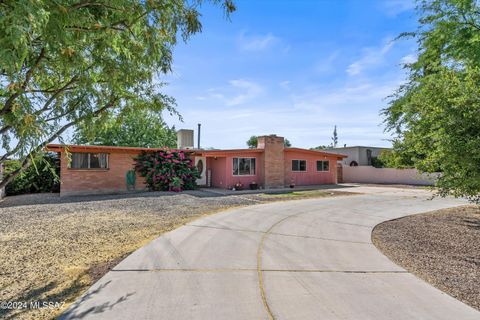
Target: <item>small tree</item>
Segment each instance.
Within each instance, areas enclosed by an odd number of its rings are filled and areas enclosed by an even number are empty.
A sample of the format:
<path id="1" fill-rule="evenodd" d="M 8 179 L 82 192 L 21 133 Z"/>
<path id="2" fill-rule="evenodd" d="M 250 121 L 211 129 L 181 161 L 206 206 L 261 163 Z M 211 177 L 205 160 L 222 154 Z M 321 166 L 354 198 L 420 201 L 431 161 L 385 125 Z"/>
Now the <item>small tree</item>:
<path id="1" fill-rule="evenodd" d="M 325 150 L 329 148 L 329 146 L 321 145 L 316 147 L 310 148 L 310 150 Z"/>
<path id="2" fill-rule="evenodd" d="M 248 147 L 248 148 L 253 149 L 257 148 L 258 140 L 258 136 L 253 135 L 248 139 L 246 143 Z M 284 146 L 286 147 L 290 147 L 292 146 L 291 142 L 287 139 L 285 139 L 284 142 Z"/>
<path id="3" fill-rule="evenodd" d="M 146 184 L 149 190 L 158 191 L 175 191 L 190 190 L 196 188 L 196 181 L 200 176 L 198 170 L 193 164 L 191 159 L 187 157 L 184 151 L 173 151 L 166 149 L 164 151 L 144 153 L 140 154 L 136 159 L 135 169 L 139 172 L 141 176 L 146 178 Z"/>
<path id="4" fill-rule="evenodd" d="M 338 143 L 337 127 L 335 124 L 332 138 L 332 147 L 336 147 Z"/>
<path id="5" fill-rule="evenodd" d="M 252 136 L 248 139 L 246 143 L 248 147 L 248 148 L 253 149 L 257 148 L 258 139 L 256 135 L 255 137 L 254 135 Z"/>

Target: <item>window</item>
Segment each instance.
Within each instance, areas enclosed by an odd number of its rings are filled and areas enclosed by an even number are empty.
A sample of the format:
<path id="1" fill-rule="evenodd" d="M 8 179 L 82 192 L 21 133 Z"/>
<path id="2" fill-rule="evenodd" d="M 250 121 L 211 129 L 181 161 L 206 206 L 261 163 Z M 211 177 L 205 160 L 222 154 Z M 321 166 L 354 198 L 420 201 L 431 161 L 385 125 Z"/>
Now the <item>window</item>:
<path id="1" fill-rule="evenodd" d="M 108 154 L 104 153 L 72 153 L 72 160 L 69 168 L 76 169 L 108 169 Z"/>
<path id="2" fill-rule="evenodd" d="M 306 170 L 306 160 L 292 160 L 292 171 L 301 171 L 305 172 Z"/>
<path id="3" fill-rule="evenodd" d="M 256 159 L 254 158 L 233 158 L 233 175 L 237 176 L 238 175 L 255 175 L 256 173 Z"/>
<path id="4" fill-rule="evenodd" d="M 328 172 L 329 170 L 329 161 L 327 160 L 320 160 L 316 162 L 317 166 L 317 171 L 321 171 Z"/>

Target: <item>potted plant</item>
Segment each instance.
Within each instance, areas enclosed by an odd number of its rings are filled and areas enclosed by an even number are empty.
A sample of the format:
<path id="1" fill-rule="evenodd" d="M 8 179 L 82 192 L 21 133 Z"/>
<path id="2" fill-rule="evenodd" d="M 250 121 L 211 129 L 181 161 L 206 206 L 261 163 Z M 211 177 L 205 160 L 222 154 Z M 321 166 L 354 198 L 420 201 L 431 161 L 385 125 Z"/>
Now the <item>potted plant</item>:
<path id="1" fill-rule="evenodd" d="M 236 183 L 235 186 L 235 190 L 243 190 L 243 185 L 240 181 Z"/>
<path id="2" fill-rule="evenodd" d="M 289 187 L 292 188 L 296 187 L 295 186 L 295 183 L 293 177 L 290 182 L 290 183 Z"/>
<path id="3" fill-rule="evenodd" d="M 251 190 L 257 190 L 258 188 L 258 184 L 254 181 L 252 181 L 249 186 Z"/>

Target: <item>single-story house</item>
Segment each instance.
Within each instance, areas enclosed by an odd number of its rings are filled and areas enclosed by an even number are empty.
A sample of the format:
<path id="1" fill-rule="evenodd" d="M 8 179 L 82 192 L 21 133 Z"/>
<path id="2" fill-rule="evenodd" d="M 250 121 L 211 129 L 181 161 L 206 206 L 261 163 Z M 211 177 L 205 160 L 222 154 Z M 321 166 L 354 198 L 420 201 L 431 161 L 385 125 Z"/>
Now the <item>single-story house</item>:
<path id="1" fill-rule="evenodd" d="M 347 156 L 320 151 L 297 148 L 284 147 L 284 138 L 274 135 L 258 137 L 258 144 L 256 149 L 207 150 L 190 148 L 178 148 L 184 150 L 201 171 L 201 178 L 197 180 L 198 184 L 204 186 L 229 189 L 239 182 L 248 187 L 250 183 L 254 182 L 261 188 L 279 188 L 295 184 L 296 186 L 330 184 L 337 184 L 337 176 L 336 163 Z M 134 158 L 142 152 L 152 152 L 164 149 L 100 146 L 69 145 L 49 144 L 47 150 L 60 153 L 61 162 L 60 178 L 61 182 L 61 195 L 70 195 L 126 192 L 128 188 L 126 178 L 126 173 L 134 168 Z M 145 189 L 144 179 L 137 174 L 135 181 L 135 190 L 141 190 Z"/>
<path id="2" fill-rule="evenodd" d="M 391 148 L 376 147 L 368 146 L 348 146 L 342 147 L 328 148 L 324 150 L 328 152 L 340 154 L 346 156 L 341 162 L 343 166 L 372 166 L 372 158 L 376 158 L 380 155 L 382 151 L 391 150 Z"/>

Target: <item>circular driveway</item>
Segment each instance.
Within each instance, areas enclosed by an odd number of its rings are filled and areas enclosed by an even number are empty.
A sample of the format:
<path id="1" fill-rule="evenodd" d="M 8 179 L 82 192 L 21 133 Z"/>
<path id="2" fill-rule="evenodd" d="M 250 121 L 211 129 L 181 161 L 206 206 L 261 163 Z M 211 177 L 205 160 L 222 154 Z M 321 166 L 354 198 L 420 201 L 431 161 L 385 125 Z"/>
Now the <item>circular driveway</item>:
<path id="1" fill-rule="evenodd" d="M 95 284 L 63 315 L 64 319 L 311 319 L 447 319 L 480 319 L 480 313 L 424 282 L 388 260 L 371 242 L 371 232 L 374 226 L 383 221 L 412 214 L 465 204 L 455 199 L 430 199 L 431 194 L 426 190 L 377 187 L 357 187 L 350 190 L 363 194 L 349 196 L 270 203 L 230 210 L 194 221 L 158 238 L 129 256 Z"/>

